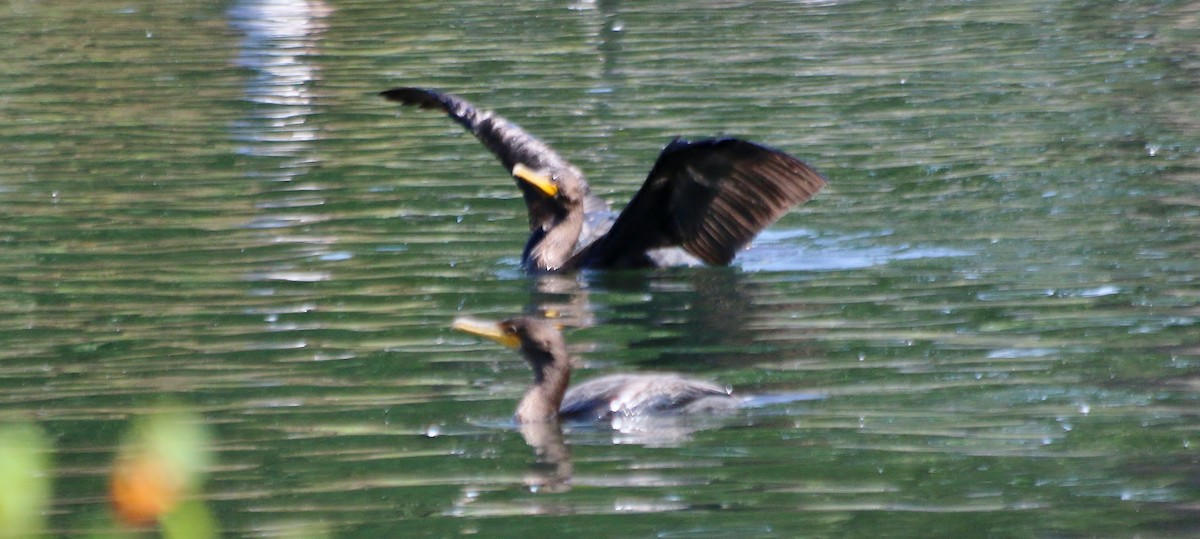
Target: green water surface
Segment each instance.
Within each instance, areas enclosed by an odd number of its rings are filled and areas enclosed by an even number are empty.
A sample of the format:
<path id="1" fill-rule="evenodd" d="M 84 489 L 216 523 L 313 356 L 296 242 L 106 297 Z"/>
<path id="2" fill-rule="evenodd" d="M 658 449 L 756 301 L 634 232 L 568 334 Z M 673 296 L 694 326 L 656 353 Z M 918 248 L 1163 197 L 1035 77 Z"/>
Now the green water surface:
<path id="1" fill-rule="evenodd" d="M 636 2 L 320 1 L 163 2 L 102 0 L 84 3 L 13 1 L 0 11 L 0 416 L 37 423 L 54 445 L 53 536 L 81 536 L 104 510 L 108 466 L 130 419 L 168 403 L 186 403 L 214 427 L 216 460 L 201 494 L 227 537 L 269 537 L 290 521 L 319 522 L 335 537 L 985 537 L 1186 537 L 1200 534 L 1200 98 L 1200 4 L 1183 1 L 763 1 Z M 402 84 L 453 91 L 524 125 L 586 171 L 595 192 L 620 207 L 635 192 L 658 152 L 672 137 L 739 136 L 785 149 L 826 173 L 831 186 L 769 229 L 729 268 L 527 277 L 517 263 L 527 228 L 523 205 L 505 172 L 470 135 L 436 112 L 401 109 L 375 93 Z M 565 320 L 580 379 L 615 372 L 678 371 L 728 384 L 754 404 L 734 418 L 664 425 L 570 426 L 553 462 L 541 461 L 508 418 L 530 375 L 514 353 L 449 330 L 455 316 L 501 317 L 547 311 Z"/>

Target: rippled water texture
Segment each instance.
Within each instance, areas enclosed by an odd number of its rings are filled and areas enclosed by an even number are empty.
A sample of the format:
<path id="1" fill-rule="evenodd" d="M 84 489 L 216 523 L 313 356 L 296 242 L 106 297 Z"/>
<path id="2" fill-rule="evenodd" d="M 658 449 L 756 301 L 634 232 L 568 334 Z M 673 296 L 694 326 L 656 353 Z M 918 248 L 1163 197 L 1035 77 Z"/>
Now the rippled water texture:
<path id="1" fill-rule="evenodd" d="M 8 2 L 0 26 L 0 148 L 0 416 L 37 423 L 55 448 L 51 535 L 83 535 L 104 512 L 108 466 L 131 419 L 170 403 L 187 405 L 211 424 L 217 456 L 201 495 L 227 537 L 269 537 L 292 522 L 321 522 L 334 537 L 546 536 L 681 537 L 1182 537 L 1200 535 L 1199 259 L 1200 191 L 1200 6 L 1193 2 L 523 2 L 244 1 L 214 2 Z M 673 137 L 741 136 L 792 152 L 830 177 L 827 190 L 771 227 L 729 268 L 527 278 L 517 264 L 527 228 L 523 205 L 505 172 L 473 138 L 437 112 L 402 109 L 375 94 L 400 84 L 442 88 L 502 113 L 553 145 L 587 172 L 595 192 L 620 207 L 633 195 L 658 152 Z M 616 372 L 677 371 L 727 384 L 751 404 L 736 416 L 521 431 L 508 419 L 530 376 L 517 355 L 448 329 L 455 316 L 497 317 L 550 313 L 564 322 L 580 379 Z"/>

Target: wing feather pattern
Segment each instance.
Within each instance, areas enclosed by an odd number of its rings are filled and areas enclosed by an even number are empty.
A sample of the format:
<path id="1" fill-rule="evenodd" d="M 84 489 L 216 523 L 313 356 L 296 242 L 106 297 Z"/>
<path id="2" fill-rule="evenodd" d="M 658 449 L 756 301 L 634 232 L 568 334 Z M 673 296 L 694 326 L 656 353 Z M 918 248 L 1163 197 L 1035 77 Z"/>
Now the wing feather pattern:
<path id="1" fill-rule="evenodd" d="M 675 140 L 663 150 L 643 186 L 620 215 L 607 235 L 581 254 L 581 265 L 588 267 L 634 267 L 646 264 L 646 251 L 678 246 L 709 265 L 725 265 L 762 230 L 780 218 L 791 208 L 812 198 L 827 182 L 822 175 L 798 159 L 776 149 L 736 139 L 727 138 L 691 142 Z"/>
<path id="2" fill-rule="evenodd" d="M 481 111 L 465 100 L 455 95 L 423 88 L 401 87 L 384 91 L 379 94 L 389 100 L 425 109 L 440 110 L 474 134 L 501 162 L 511 174 L 514 164 L 521 163 L 533 169 L 554 170 L 570 167 L 569 163 L 549 146 L 517 125 L 490 111 Z"/>

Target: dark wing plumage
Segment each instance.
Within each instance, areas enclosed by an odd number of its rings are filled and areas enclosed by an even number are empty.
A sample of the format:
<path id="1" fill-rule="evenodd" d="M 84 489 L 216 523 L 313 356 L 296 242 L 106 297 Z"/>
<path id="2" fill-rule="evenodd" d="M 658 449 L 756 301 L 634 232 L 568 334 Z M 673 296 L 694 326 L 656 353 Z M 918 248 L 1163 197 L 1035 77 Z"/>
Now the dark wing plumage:
<path id="1" fill-rule="evenodd" d="M 535 169 L 552 170 L 569 167 L 569 163 L 547 145 L 525 131 L 517 125 L 490 111 L 481 111 L 465 100 L 455 95 L 422 88 L 400 87 L 384 91 L 379 94 L 389 100 L 425 109 L 440 110 L 470 131 L 498 158 L 506 169 L 511 173 L 514 165 L 520 163 Z"/>
<path id="2" fill-rule="evenodd" d="M 646 251 L 668 247 L 679 247 L 709 265 L 725 265 L 763 229 L 781 217 L 791 208 L 812 198 L 827 182 L 821 175 L 801 161 L 779 150 L 736 139 L 727 138 L 689 142 L 676 139 L 663 150 L 643 186 L 619 216 L 608 234 L 580 255 L 579 265 L 590 267 L 618 267 L 646 265 Z"/>

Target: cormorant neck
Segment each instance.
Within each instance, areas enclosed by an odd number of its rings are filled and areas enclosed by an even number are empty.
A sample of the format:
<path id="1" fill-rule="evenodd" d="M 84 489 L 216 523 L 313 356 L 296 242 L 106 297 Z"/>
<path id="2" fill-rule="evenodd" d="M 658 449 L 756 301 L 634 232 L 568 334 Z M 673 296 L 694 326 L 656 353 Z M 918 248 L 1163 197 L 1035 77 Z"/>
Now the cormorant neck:
<path id="1" fill-rule="evenodd" d="M 525 263 L 528 269 L 546 272 L 562 270 L 574 253 L 575 247 L 581 235 L 584 221 L 584 214 L 580 206 L 566 210 L 562 215 L 553 217 L 533 232 L 526 249 Z"/>
<path id="2" fill-rule="evenodd" d="M 539 361 L 529 358 L 534 371 L 534 384 L 528 388 L 517 408 L 515 418 L 518 423 L 527 423 L 556 420 L 564 395 L 569 384 L 571 367 L 569 358 L 564 349 L 551 352 L 541 352 L 550 356 Z"/>

